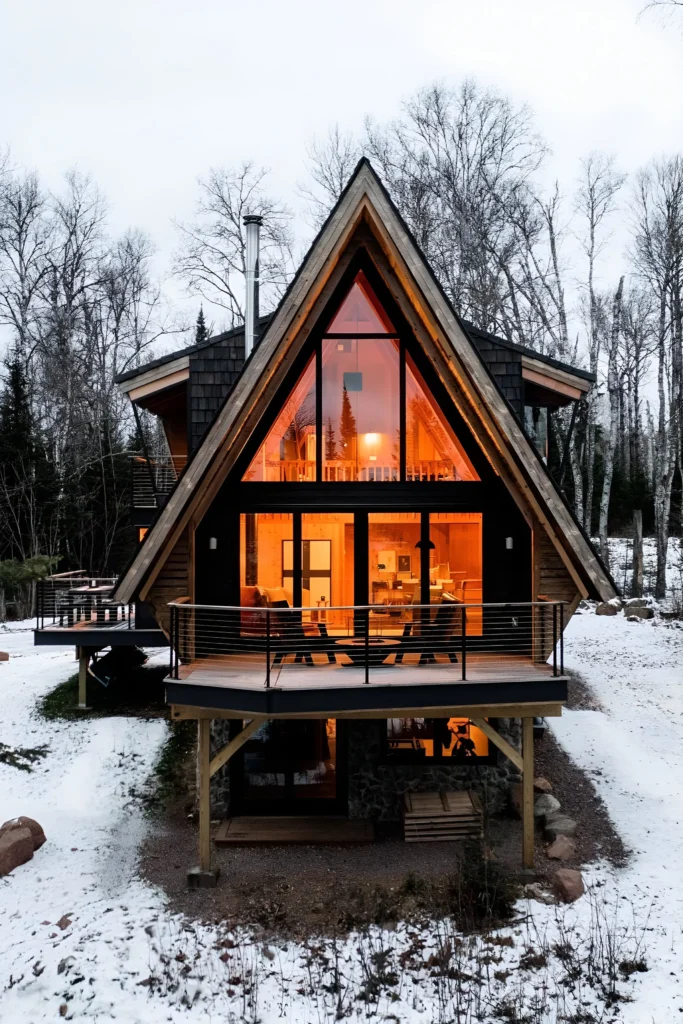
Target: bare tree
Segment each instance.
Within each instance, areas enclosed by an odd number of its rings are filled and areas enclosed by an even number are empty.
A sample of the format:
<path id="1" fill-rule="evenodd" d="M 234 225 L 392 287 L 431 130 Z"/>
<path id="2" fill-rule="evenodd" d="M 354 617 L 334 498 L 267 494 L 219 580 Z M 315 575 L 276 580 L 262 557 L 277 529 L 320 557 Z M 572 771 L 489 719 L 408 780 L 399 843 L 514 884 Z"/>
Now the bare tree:
<path id="1" fill-rule="evenodd" d="M 616 206 L 616 198 L 626 177 L 615 169 L 613 156 L 593 152 L 582 161 L 582 171 L 575 199 L 575 212 L 580 219 L 577 235 L 586 260 L 586 278 L 580 285 L 582 318 L 586 330 L 589 370 L 598 376 L 602 345 L 607 333 L 608 315 L 604 298 L 599 293 L 596 281 L 597 264 L 609 238 L 607 223 Z M 578 477 L 575 471 L 575 506 L 577 514 L 585 529 L 590 531 L 593 511 L 594 477 L 599 396 L 597 389 L 593 389 L 587 399 L 585 432 L 583 438 L 586 482 L 584 498 L 583 487 L 577 488 Z M 575 437 L 574 446 L 579 441 Z"/>
<path id="2" fill-rule="evenodd" d="M 657 558 L 656 597 L 663 598 L 666 592 L 666 563 L 670 523 L 672 485 L 675 471 L 681 460 L 681 423 L 683 399 L 683 326 L 681 313 L 683 301 L 683 157 L 675 156 L 652 164 L 638 175 L 633 198 L 634 236 L 632 250 L 635 264 L 643 280 L 653 290 L 657 305 L 657 387 L 659 406 L 653 448 L 654 503 Z"/>
<path id="3" fill-rule="evenodd" d="M 621 326 L 624 278 L 622 275 L 613 299 L 611 317 L 610 342 L 608 356 L 607 386 L 610 412 L 609 431 L 603 455 L 604 472 L 599 514 L 599 527 L 600 553 L 605 564 L 609 569 L 608 530 L 608 515 L 614 469 L 615 453 L 617 448 L 619 424 L 620 387 L 621 383 L 618 370 L 619 346 Z"/>
<path id="4" fill-rule="evenodd" d="M 269 171 L 263 168 L 258 169 L 249 161 L 234 169 L 216 168 L 211 170 L 206 178 L 199 180 L 199 195 L 194 223 L 188 225 L 176 223 L 179 236 L 179 246 L 174 258 L 173 273 L 186 283 L 188 291 L 222 307 L 227 311 L 230 327 L 244 320 L 244 280 L 246 272 L 246 239 L 243 222 L 246 213 L 260 213 L 264 219 L 261 233 L 260 282 L 262 308 L 274 305 L 285 289 L 293 273 L 294 265 L 293 252 L 292 213 L 283 203 L 269 196 L 263 185 Z"/>
<path id="5" fill-rule="evenodd" d="M 359 145 L 351 133 L 342 133 L 338 124 L 334 124 L 322 142 L 314 138 L 307 148 L 309 172 L 314 184 L 305 183 L 297 185 L 297 192 L 307 203 L 313 226 L 317 229 L 321 226 L 331 208 L 339 199 L 362 153 Z"/>

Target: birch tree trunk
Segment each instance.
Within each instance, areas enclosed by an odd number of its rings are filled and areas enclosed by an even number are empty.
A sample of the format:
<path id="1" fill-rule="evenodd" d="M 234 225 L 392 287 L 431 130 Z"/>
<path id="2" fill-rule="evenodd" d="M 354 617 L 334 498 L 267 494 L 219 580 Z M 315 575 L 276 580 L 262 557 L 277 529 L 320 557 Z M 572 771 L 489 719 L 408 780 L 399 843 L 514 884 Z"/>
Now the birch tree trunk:
<path id="1" fill-rule="evenodd" d="M 599 538 L 601 555 L 605 564 L 609 569 L 608 532 L 608 521 L 609 505 L 614 468 L 615 457 L 618 441 L 620 409 L 619 391 L 620 385 L 618 370 L 618 352 L 624 279 L 622 275 L 613 302 L 611 332 L 607 381 L 610 411 L 610 426 L 609 435 L 604 454 L 604 473 L 599 514 Z"/>

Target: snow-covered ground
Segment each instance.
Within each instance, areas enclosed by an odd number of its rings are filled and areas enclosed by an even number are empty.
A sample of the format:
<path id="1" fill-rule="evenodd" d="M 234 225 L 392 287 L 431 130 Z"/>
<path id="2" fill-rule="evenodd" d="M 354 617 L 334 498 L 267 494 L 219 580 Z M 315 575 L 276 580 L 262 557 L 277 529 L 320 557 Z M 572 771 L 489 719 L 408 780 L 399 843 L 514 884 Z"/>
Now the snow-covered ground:
<path id="1" fill-rule="evenodd" d="M 547 1015 L 529 1019 L 558 1022 L 557 1003 L 544 990 L 554 980 L 571 1008 L 595 1006 L 590 988 L 573 995 L 557 981 L 559 964 L 553 962 L 543 975 L 520 967 L 520 955 L 544 933 L 553 943 L 564 936 L 576 950 L 586 948 L 598 914 L 616 922 L 612 934 L 643 935 L 648 970 L 629 984 L 633 1002 L 619 1004 L 610 1018 L 630 1024 L 658 1024 L 683 1019 L 683 825 L 680 814 L 683 783 L 683 628 L 583 613 L 572 621 L 566 643 L 566 664 L 584 676 L 604 704 L 604 712 L 568 711 L 552 725 L 561 743 L 592 777 L 633 857 L 624 870 L 594 864 L 585 874 L 592 892 L 567 911 L 533 902 L 519 904 L 519 923 L 503 932 L 515 940 L 512 947 L 476 940 L 462 953 L 461 967 L 494 960 L 496 974 L 486 966 L 485 998 L 464 1003 L 458 971 L 439 976 L 434 959 L 445 933 L 439 924 L 420 936 L 411 927 L 353 937 L 337 946 L 338 963 L 324 951 L 290 944 L 267 949 L 242 936 L 227 937 L 217 928 L 194 924 L 168 912 L 163 894 L 135 877 L 136 851 L 146 824 L 136 797 L 167 733 L 164 722 L 116 718 L 48 724 L 34 715 L 35 700 L 74 672 L 73 651 L 33 647 L 29 628 L 0 632 L 0 648 L 10 651 L 11 661 L 0 664 L 0 741 L 22 747 L 49 746 L 48 754 L 30 774 L 0 764 L 0 822 L 19 813 L 37 818 L 49 837 L 32 861 L 0 881 L 0 1022 L 10 1024 L 66 1019 L 153 1024 L 176 1020 L 330 1023 L 340 1013 L 350 1020 L 384 1019 L 419 1024 L 457 1020 L 467 1024 L 493 1020 L 491 1000 L 549 1001 Z M 392 964 L 399 981 L 379 980 L 381 964 Z M 363 984 L 371 997 L 359 1003 L 353 993 Z M 623 952 L 638 954 L 631 936 Z"/>

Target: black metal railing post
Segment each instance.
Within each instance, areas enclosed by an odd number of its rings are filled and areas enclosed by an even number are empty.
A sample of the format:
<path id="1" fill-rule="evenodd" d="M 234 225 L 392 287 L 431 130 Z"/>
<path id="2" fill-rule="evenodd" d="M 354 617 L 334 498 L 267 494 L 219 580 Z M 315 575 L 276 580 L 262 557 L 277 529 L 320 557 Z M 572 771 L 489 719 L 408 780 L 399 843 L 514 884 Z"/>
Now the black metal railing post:
<path id="1" fill-rule="evenodd" d="M 466 631 L 467 627 L 467 609 L 466 605 L 463 605 L 462 610 L 462 623 L 461 627 L 462 633 L 461 658 L 461 678 L 464 682 L 466 679 L 467 637 Z"/>
<path id="2" fill-rule="evenodd" d="M 266 688 L 270 688 L 270 658 L 271 646 L 270 623 L 270 609 L 266 609 Z"/>
<path id="3" fill-rule="evenodd" d="M 368 607 L 365 612 L 365 638 L 364 651 L 365 655 L 364 659 L 365 683 L 369 684 L 369 639 L 370 611 Z"/>
<path id="4" fill-rule="evenodd" d="M 557 605 L 553 603 L 552 610 L 553 643 L 553 676 L 558 676 L 557 667 Z"/>

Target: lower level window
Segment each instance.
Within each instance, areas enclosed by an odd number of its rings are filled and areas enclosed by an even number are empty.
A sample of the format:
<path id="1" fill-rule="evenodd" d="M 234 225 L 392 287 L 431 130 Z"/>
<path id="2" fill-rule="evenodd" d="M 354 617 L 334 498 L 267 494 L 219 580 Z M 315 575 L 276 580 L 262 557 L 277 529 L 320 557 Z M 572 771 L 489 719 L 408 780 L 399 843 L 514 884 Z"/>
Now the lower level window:
<path id="1" fill-rule="evenodd" d="M 474 726 L 466 719 L 442 719 L 402 718 L 387 720 L 387 760 L 396 763 L 414 763 L 439 761 L 444 763 L 480 761 L 491 757 L 488 739 L 482 731 Z"/>

